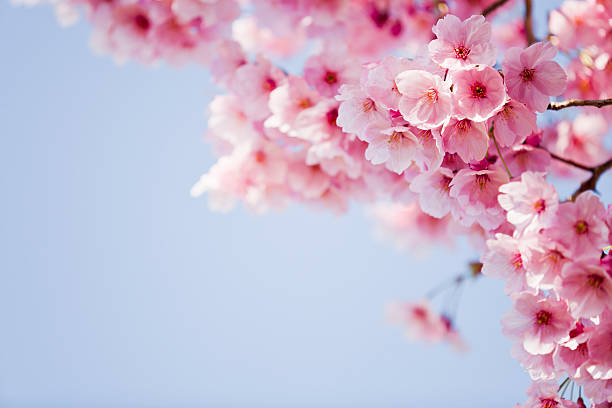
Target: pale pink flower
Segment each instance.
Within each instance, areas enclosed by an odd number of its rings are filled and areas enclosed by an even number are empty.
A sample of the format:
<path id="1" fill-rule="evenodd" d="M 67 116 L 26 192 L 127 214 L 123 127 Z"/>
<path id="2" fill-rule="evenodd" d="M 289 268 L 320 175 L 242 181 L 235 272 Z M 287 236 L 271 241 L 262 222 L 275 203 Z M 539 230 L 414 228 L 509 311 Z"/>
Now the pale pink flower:
<path id="1" fill-rule="evenodd" d="M 584 364 L 589 360 L 589 350 L 586 340 L 585 342 L 578 344 L 576 348 L 572 349 L 563 345 L 559 345 L 555 350 L 553 354 L 553 361 L 557 370 L 565 372 L 571 377 L 580 377 Z"/>
<path id="2" fill-rule="evenodd" d="M 482 274 L 491 277 L 506 280 L 505 293 L 509 295 L 525 291 L 529 291 L 535 294 L 537 291 L 529 287 L 526 278 L 527 269 L 525 264 L 531 253 L 530 249 L 523 240 L 517 239 L 505 234 L 497 233 L 494 239 L 487 240 L 486 243 L 488 248 L 481 257 L 481 262 L 483 263 Z"/>
<path id="3" fill-rule="evenodd" d="M 514 342 L 510 353 L 512 357 L 514 357 L 529 374 L 532 380 L 536 381 L 541 380 L 554 380 L 557 376 L 557 372 L 553 360 L 553 352 L 546 354 L 542 354 L 534 355 L 526 352 L 521 342 Z"/>
<path id="4" fill-rule="evenodd" d="M 333 99 L 323 99 L 313 107 L 303 110 L 295 119 L 294 126 L 290 132 L 292 136 L 315 143 L 338 136 L 342 131 L 337 125 L 338 109 L 339 103 Z"/>
<path id="5" fill-rule="evenodd" d="M 609 408 L 612 403 L 612 379 L 594 379 L 586 370 L 581 377 L 575 379 L 576 383 L 584 388 L 583 389 L 584 395 L 589 398 L 596 408 L 603 406 L 605 408 Z"/>
<path id="6" fill-rule="evenodd" d="M 542 242 L 542 239 L 538 245 L 534 247 L 527 265 L 527 282 L 531 287 L 543 290 L 553 290 L 557 293 L 561 283 L 561 275 L 563 267 L 571 260 L 568 257 L 567 250 L 560 244 L 553 240 L 549 240 Z"/>
<path id="7" fill-rule="evenodd" d="M 377 105 L 374 100 L 367 95 L 359 86 L 351 85 L 343 85 L 339 91 L 339 95 L 335 97 L 341 103 L 338 109 L 338 116 L 336 122 L 346 133 L 352 133 L 358 135 L 363 135 L 367 127 L 377 122 L 387 122 L 387 111 L 383 108 Z"/>
<path id="8" fill-rule="evenodd" d="M 533 383 L 526 392 L 529 398 L 522 408 L 575 408 L 576 404 L 572 401 L 566 400 L 560 397 L 558 393 L 558 384 L 554 381 L 538 381 Z"/>
<path id="9" fill-rule="evenodd" d="M 390 170 L 400 174 L 412 164 L 414 156 L 419 153 L 420 146 L 416 137 L 407 126 L 396 126 L 382 131 L 377 127 L 370 127 L 366 130 L 364 140 L 368 142 L 368 146 L 365 153 L 365 158 L 375 164 L 385 164 Z"/>
<path id="10" fill-rule="evenodd" d="M 271 113 L 268 104 L 270 93 L 279 86 L 283 84 L 285 80 L 285 76 L 283 72 L 274 66 L 265 58 L 258 58 L 256 62 L 243 65 L 237 69 L 233 80 L 229 85 L 230 88 L 241 100 L 249 102 L 243 104 L 243 109 L 248 116 L 254 120 L 260 120 L 264 119 Z"/>
<path id="11" fill-rule="evenodd" d="M 588 341 L 588 345 L 590 353 L 590 360 L 587 364 L 586 369 L 594 379 L 603 380 L 608 380 L 612 379 L 612 324 L 610 320 L 612 316 L 611 310 L 609 310 L 601 316 L 601 323 L 595 327 Z"/>
<path id="12" fill-rule="evenodd" d="M 399 250 L 409 250 L 415 255 L 426 256 L 435 243 L 442 242 L 452 245 L 452 232 L 453 221 L 451 217 L 435 218 L 423 212 L 415 202 L 406 205 L 395 203 L 391 204 L 385 203 L 378 203 L 370 210 L 377 222 L 375 233 L 378 238 L 391 242 Z"/>
<path id="13" fill-rule="evenodd" d="M 302 162 L 296 162 L 290 166 L 288 174 L 288 184 L 292 190 L 298 192 L 304 197 L 308 199 L 316 199 L 321 197 L 329 188 L 331 183 L 331 179 L 329 175 L 323 171 L 319 165 L 308 166 Z"/>
<path id="14" fill-rule="evenodd" d="M 411 190 L 419 194 L 419 203 L 422 210 L 433 217 L 440 218 L 447 215 L 456 202 L 455 199 L 450 197 L 450 184 L 454 176 L 453 172 L 449 168 L 441 167 L 436 170 L 431 172 L 421 174 L 414 178 L 409 186 Z"/>
<path id="15" fill-rule="evenodd" d="M 605 308 L 612 306 L 612 277 L 609 276 L 605 269 L 598 265 L 584 261 L 578 261 L 567 265 L 563 268 L 562 275 L 562 284 L 559 290 L 559 294 L 568 301 L 572 314 L 576 317 L 593 317 L 598 315 L 603 312 Z"/>
<path id="16" fill-rule="evenodd" d="M 546 172 L 552 160 L 549 153 L 547 150 L 526 144 L 515 146 L 510 149 L 506 149 L 502 152 L 511 174 L 516 175 L 520 174 L 526 171 L 541 172 Z"/>
<path id="17" fill-rule="evenodd" d="M 295 123 L 300 115 L 306 110 L 314 106 L 320 99 L 318 93 L 311 89 L 303 78 L 290 75 L 284 84 L 276 88 L 270 93 L 269 106 L 272 114 L 265 122 L 265 127 L 274 127 L 285 133 L 294 136 L 296 131 L 291 132 L 295 127 Z"/>
<path id="18" fill-rule="evenodd" d="M 395 80 L 398 74 L 414 67 L 415 63 L 405 58 L 399 58 L 392 56 L 387 56 L 379 63 L 369 68 L 367 74 L 364 86 L 367 93 L 381 106 L 388 109 L 398 110 L 398 106 L 401 95 Z"/>
<path id="19" fill-rule="evenodd" d="M 467 119 L 459 119 L 452 117 L 443 127 L 442 134 L 444 150 L 450 153 L 457 153 L 464 162 L 479 161 L 483 159 L 487 152 L 489 144 L 489 139 L 485 122 L 478 123 Z"/>
<path id="20" fill-rule="evenodd" d="M 556 62 L 552 60 L 558 51 L 553 45 L 547 42 L 538 42 L 523 50 L 517 47 L 513 47 L 507 51 L 502 65 L 506 84 L 508 88 L 508 92 L 511 97 L 525 104 L 528 108 L 541 112 L 546 111 L 551 96 L 557 96 L 562 94 L 566 88 L 567 76 L 562 67 Z"/>
<path id="21" fill-rule="evenodd" d="M 550 229 L 550 235 L 564 245 L 573 254 L 583 256 L 599 257 L 602 248 L 608 244 L 609 229 L 605 221 L 605 210 L 603 205 L 596 195 L 589 190 L 580 194 L 577 198 L 575 202 L 565 202 L 560 204 L 554 224 Z"/>
<path id="22" fill-rule="evenodd" d="M 503 79 L 498 71 L 488 66 L 480 66 L 467 70 L 462 70 L 456 71 L 452 74 L 453 88 L 452 98 L 453 102 L 453 115 L 459 118 L 467 118 L 478 122 L 485 121 L 501 110 L 505 103 L 506 99 L 506 93 Z"/>
<path id="23" fill-rule="evenodd" d="M 503 211 L 497 202 L 497 198 L 499 186 L 508 182 L 508 175 L 504 170 L 498 167 L 493 167 L 486 170 L 480 170 L 462 169 L 455 176 L 451 184 L 450 196 L 457 199 L 459 205 L 468 220 L 477 222 L 486 229 L 494 229 L 501 225 L 504 220 Z"/>
<path id="24" fill-rule="evenodd" d="M 303 74 L 306 81 L 309 85 L 313 87 L 323 96 L 328 97 L 332 97 L 336 96 L 341 85 L 346 84 L 355 84 L 359 82 L 360 66 L 350 59 L 341 48 L 329 48 L 317 55 L 310 57 L 304 64 Z"/>
<path id="25" fill-rule="evenodd" d="M 508 100 L 500 111 L 491 119 L 494 123 L 494 134 L 498 143 L 502 146 L 510 146 L 522 143 L 529 135 L 538 130 L 536 123 L 536 114 L 529 110 L 520 102 L 512 100 Z"/>
<path id="26" fill-rule="evenodd" d="M 437 75 L 432 74 L 426 71 L 418 70 L 410 70 L 400 73 L 396 78 L 397 88 L 401 95 L 399 102 L 399 110 L 404 118 L 414 126 L 425 129 L 432 129 L 440 126 L 450 117 L 451 107 L 451 100 L 450 83 L 445 81 Z"/>
<path id="27" fill-rule="evenodd" d="M 395 303 L 388 306 L 388 317 L 390 322 L 403 326 L 409 339 L 414 340 L 422 340 L 430 342 L 439 342 L 443 337 L 446 329 L 437 312 L 433 311 L 427 300 L 411 303 Z"/>
<path id="28" fill-rule="evenodd" d="M 499 187 L 500 194 L 498 200 L 502 208 L 507 211 L 507 217 L 508 221 L 515 225 L 519 231 L 523 231 L 527 229 L 532 229 L 537 230 L 548 227 L 552 222 L 556 214 L 559 204 L 559 198 L 555 188 L 550 184 L 546 182 L 544 173 L 525 172 L 521 176 L 520 181 L 514 181 Z"/>
<path id="29" fill-rule="evenodd" d="M 471 66 L 475 64 L 490 65 L 495 64 L 496 54 L 493 46 L 490 42 L 491 36 L 491 24 L 485 21 L 484 17 L 480 15 L 474 15 L 462 22 L 458 17 L 449 14 L 438 21 L 431 31 L 438 37 L 429 43 L 429 51 L 432 59 L 444 68 L 459 69 Z"/>
<path id="30" fill-rule="evenodd" d="M 532 354 L 547 354 L 553 351 L 557 343 L 568 337 L 568 333 L 573 325 L 573 320 L 564 301 L 551 299 L 526 293 L 522 293 L 514 299 L 514 307 L 502 318 L 503 333 L 509 337 L 521 341 L 526 351 Z"/>

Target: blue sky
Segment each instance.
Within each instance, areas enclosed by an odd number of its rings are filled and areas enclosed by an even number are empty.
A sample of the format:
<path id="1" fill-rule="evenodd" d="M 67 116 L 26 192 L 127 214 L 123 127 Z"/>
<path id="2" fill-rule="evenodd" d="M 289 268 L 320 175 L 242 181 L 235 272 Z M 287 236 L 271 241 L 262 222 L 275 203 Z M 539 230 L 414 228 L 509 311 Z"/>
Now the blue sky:
<path id="1" fill-rule="evenodd" d="M 257 217 L 239 209 L 225 215 L 209 212 L 205 200 L 190 198 L 189 187 L 216 161 L 202 137 L 206 126 L 205 109 L 214 92 L 207 72 L 200 68 L 147 68 L 134 64 L 118 67 L 108 58 L 95 57 L 87 47 L 88 27 L 84 22 L 66 30 L 58 27 L 50 7 L 16 8 L 0 3 L 0 137 L 0 186 L 2 193 L 0 316 L 0 407 L 449 407 L 506 407 L 522 400 L 529 378 L 509 355 L 510 342 L 501 335 L 499 319 L 510 306 L 500 282 L 483 279 L 465 289 L 457 324 L 470 344 L 471 352 L 459 356 L 444 346 L 426 346 L 407 342 L 398 328 L 385 325 L 383 309 L 389 300 L 418 298 L 437 283 L 461 271 L 476 254 L 461 244 L 455 252 L 440 248 L 432 258 L 418 261 L 373 239 L 370 222 L 358 206 L 342 218 L 294 205 L 286 211 Z"/>

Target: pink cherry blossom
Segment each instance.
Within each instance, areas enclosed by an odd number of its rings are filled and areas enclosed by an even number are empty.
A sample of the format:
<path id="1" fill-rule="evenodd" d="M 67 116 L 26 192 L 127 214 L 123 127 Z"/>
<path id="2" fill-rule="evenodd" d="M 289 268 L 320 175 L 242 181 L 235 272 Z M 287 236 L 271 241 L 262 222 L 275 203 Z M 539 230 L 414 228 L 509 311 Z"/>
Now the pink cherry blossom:
<path id="1" fill-rule="evenodd" d="M 398 106 L 401 95 L 396 84 L 396 79 L 397 75 L 414 67 L 415 63 L 405 58 L 397 58 L 393 56 L 388 56 L 379 63 L 368 69 L 367 78 L 364 85 L 366 91 L 378 104 L 387 109 L 398 110 Z"/>
<path id="2" fill-rule="evenodd" d="M 536 119 L 536 114 L 529 110 L 522 103 L 512 100 L 508 100 L 499 113 L 492 118 L 494 125 L 494 134 L 498 143 L 502 146 L 510 146 L 521 143 L 530 135 L 537 130 Z"/>
<path id="3" fill-rule="evenodd" d="M 437 38 L 429 42 L 429 51 L 432 59 L 444 68 L 455 69 L 465 68 L 475 64 L 494 65 L 496 58 L 494 48 L 490 42 L 491 36 L 491 26 L 482 15 L 474 15 L 463 21 L 450 14 L 439 20 L 432 30 Z"/>
<path id="4" fill-rule="evenodd" d="M 507 51 L 502 65 L 506 84 L 508 88 L 508 92 L 511 97 L 525 104 L 528 108 L 543 113 L 547 108 L 549 101 L 549 96 L 556 96 L 562 94 L 566 88 L 567 75 L 561 66 L 556 62 L 552 60 L 556 54 L 557 50 L 552 44 L 545 42 L 538 42 L 523 50 L 517 47 L 512 48 Z"/>
<path id="5" fill-rule="evenodd" d="M 399 74 L 396 78 L 397 87 L 401 95 L 399 102 L 399 110 L 404 118 L 414 126 L 424 129 L 432 129 L 440 126 L 450 117 L 451 107 L 451 100 L 450 83 L 445 81 L 440 77 L 426 71 L 418 70 L 408 70 Z"/>
<path id="6" fill-rule="evenodd" d="M 564 267 L 562 273 L 563 281 L 558 293 L 568 301 L 572 314 L 576 317 L 593 317 L 598 315 L 603 312 L 605 308 L 612 305 L 612 277 L 608 275 L 604 268 L 586 261 L 581 261 L 569 264 Z"/>
<path id="7" fill-rule="evenodd" d="M 574 254 L 584 256 L 599 257 L 602 247 L 607 246 L 609 230 L 607 225 L 604 220 L 605 214 L 605 210 L 603 205 L 597 197 L 591 191 L 586 191 L 578 196 L 575 202 L 565 202 L 560 204 L 554 221 L 554 225 L 551 229 L 551 235 L 565 246 Z"/>
<path id="8" fill-rule="evenodd" d="M 458 153 L 462 160 L 467 163 L 471 161 L 479 161 L 484 158 L 488 150 L 489 142 L 486 126 L 484 122 L 476 122 L 466 119 L 460 119 L 452 118 L 443 126 L 442 134 L 444 149 L 450 153 Z"/>
<path id="9" fill-rule="evenodd" d="M 454 198 L 450 197 L 450 184 L 454 176 L 453 172 L 449 168 L 441 167 L 434 171 L 420 174 L 411 181 L 410 189 L 419 194 L 419 203 L 423 211 L 432 216 L 437 218 L 441 218 L 448 214 L 451 209 L 456 203 Z"/>
<path id="10" fill-rule="evenodd" d="M 331 48 L 318 55 L 313 56 L 306 61 L 304 65 L 304 77 L 308 84 L 315 88 L 322 96 L 333 97 L 338 94 L 339 87 L 344 84 L 352 84 L 358 81 L 359 77 L 359 65 L 347 58 L 347 54 L 340 49 L 331 49 Z"/>
<path id="11" fill-rule="evenodd" d="M 483 265 L 482 271 L 483 275 L 499 279 L 506 280 L 505 293 L 510 294 L 519 293 L 525 291 L 529 291 L 534 294 L 538 292 L 528 286 L 527 279 L 526 259 L 530 257 L 531 253 L 529 246 L 524 242 L 505 234 L 497 233 L 494 239 L 490 239 L 486 241 L 488 250 L 484 252 L 481 258 Z"/>
<path id="12" fill-rule="evenodd" d="M 474 221 L 478 222 L 482 226 L 486 229 L 493 229 L 498 227 L 504 220 L 503 211 L 497 201 L 497 197 L 499 186 L 508 182 L 508 177 L 505 171 L 497 166 L 486 170 L 480 170 L 462 169 L 456 174 L 451 183 L 450 197 L 456 198 L 469 224 Z"/>
<path id="13" fill-rule="evenodd" d="M 556 343 L 567 337 L 573 324 L 573 320 L 564 301 L 551 299 L 541 296 L 537 296 L 527 293 L 523 293 L 514 298 L 514 307 L 502 318 L 503 332 L 509 337 L 521 341 L 525 350 L 531 354 L 547 354 L 554 350 Z"/>
<path id="14" fill-rule="evenodd" d="M 545 180 L 545 174 L 541 173 L 526 172 L 521 175 L 520 181 L 514 181 L 499 187 L 500 194 L 498 200 L 502 208 L 507 211 L 507 217 L 508 221 L 515 225 L 520 232 L 530 228 L 537 230 L 550 226 L 555 217 L 559 204 L 559 199 L 555 188 Z"/>
<path id="15" fill-rule="evenodd" d="M 459 118 L 467 118 L 478 122 L 485 121 L 501 110 L 504 105 L 506 98 L 505 87 L 501 75 L 494 69 L 488 66 L 480 66 L 472 69 L 456 71 L 452 74 L 453 88 L 453 115 Z"/>

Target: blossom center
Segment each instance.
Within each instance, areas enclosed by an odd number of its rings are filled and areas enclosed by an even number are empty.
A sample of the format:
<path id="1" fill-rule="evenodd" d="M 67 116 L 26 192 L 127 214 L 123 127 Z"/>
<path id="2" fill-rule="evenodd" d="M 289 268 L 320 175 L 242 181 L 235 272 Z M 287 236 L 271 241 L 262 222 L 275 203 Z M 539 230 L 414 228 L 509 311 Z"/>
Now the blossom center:
<path id="1" fill-rule="evenodd" d="M 526 68 L 519 74 L 523 82 L 530 82 L 534 80 L 535 76 L 535 69 L 532 69 Z"/>
<path id="2" fill-rule="evenodd" d="M 309 99 L 305 98 L 305 99 L 300 100 L 298 104 L 300 108 L 305 109 L 311 106 L 311 102 Z"/>
<path id="3" fill-rule="evenodd" d="M 331 71 L 327 71 L 324 78 L 325 82 L 331 85 L 331 84 L 335 84 L 337 81 L 337 75 L 336 73 Z"/>
<path id="4" fill-rule="evenodd" d="M 576 234 L 582 235 L 588 232 L 588 225 L 585 221 L 581 220 L 577 222 L 576 223 L 574 226 Z"/>
<path id="5" fill-rule="evenodd" d="M 438 92 L 437 90 L 433 88 L 429 88 L 425 93 L 424 96 L 428 104 L 429 103 L 436 103 L 438 100 Z"/>
<path id="6" fill-rule="evenodd" d="M 329 125 L 332 126 L 336 126 L 336 122 L 338 115 L 338 109 L 336 108 L 334 108 L 332 109 L 326 113 L 326 117 Z"/>
<path id="7" fill-rule="evenodd" d="M 476 184 L 479 186 L 480 190 L 483 190 L 486 185 L 490 180 L 489 176 L 486 174 L 479 174 L 475 176 Z"/>
<path id="8" fill-rule="evenodd" d="M 264 82 L 263 86 L 265 90 L 270 91 L 274 90 L 277 86 L 276 82 L 274 79 L 270 78 L 266 78 Z"/>
<path id="9" fill-rule="evenodd" d="M 373 100 L 372 99 L 368 99 L 364 101 L 362 105 L 363 111 L 363 112 L 367 112 L 371 111 L 374 107 L 375 105 Z"/>
<path id="10" fill-rule="evenodd" d="M 469 132 L 471 128 L 471 124 L 469 120 L 463 119 L 465 120 L 458 121 L 456 124 L 456 128 L 459 134 L 463 136 L 464 135 Z"/>
<path id="11" fill-rule="evenodd" d="M 540 408 L 555 408 L 558 406 L 558 402 L 552 399 L 540 399 L 541 403 Z"/>
<path id="12" fill-rule="evenodd" d="M 547 311 L 541 310 L 536 315 L 536 320 L 539 325 L 548 325 L 550 322 L 551 317 L 551 313 Z"/>
<path id="13" fill-rule="evenodd" d="M 256 151 L 254 155 L 255 161 L 258 163 L 262 163 L 265 161 L 266 157 L 265 153 L 262 151 Z"/>
<path id="14" fill-rule="evenodd" d="M 534 204 L 534 209 L 536 212 L 536 213 L 540 214 L 546 210 L 546 203 L 544 199 L 538 199 Z"/>
<path id="15" fill-rule="evenodd" d="M 469 55 L 471 50 L 467 48 L 463 45 L 458 45 L 460 46 L 455 47 L 454 51 L 455 51 L 456 58 L 464 60 L 466 60 Z"/>
<path id="16" fill-rule="evenodd" d="M 584 356 L 588 356 L 588 347 L 586 342 L 582 343 L 577 346 L 577 351 L 581 353 Z"/>
<path id="17" fill-rule="evenodd" d="M 603 282 L 603 277 L 599 275 L 591 274 L 590 276 L 589 274 L 587 281 L 588 285 L 596 289 L 600 288 Z"/>
<path id="18" fill-rule="evenodd" d="M 474 98 L 481 99 L 486 98 L 487 95 L 486 86 L 479 82 L 475 82 L 471 87 L 472 97 Z"/>
<path id="19" fill-rule="evenodd" d="M 388 140 L 388 143 L 391 144 L 399 143 L 402 137 L 402 135 L 400 132 L 394 131 L 390 136 Z"/>
<path id="20" fill-rule="evenodd" d="M 142 14 L 137 14 L 134 18 L 134 23 L 137 28 L 143 31 L 148 31 L 151 25 L 150 21 L 146 15 Z"/>
<path id="21" fill-rule="evenodd" d="M 521 254 L 519 253 L 518 253 L 514 255 L 511 261 L 511 263 L 517 271 L 523 267 L 523 263 Z"/>

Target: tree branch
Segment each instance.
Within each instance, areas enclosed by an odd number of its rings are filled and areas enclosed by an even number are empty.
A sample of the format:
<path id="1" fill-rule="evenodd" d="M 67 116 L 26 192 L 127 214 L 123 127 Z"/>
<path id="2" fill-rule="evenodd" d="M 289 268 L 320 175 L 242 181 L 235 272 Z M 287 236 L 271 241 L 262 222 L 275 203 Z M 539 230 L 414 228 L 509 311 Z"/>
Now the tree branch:
<path id="1" fill-rule="evenodd" d="M 532 0 L 525 0 L 525 7 L 524 24 L 525 34 L 528 46 L 532 45 L 533 43 L 537 42 L 533 31 L 532 8 Z"/>
<path id="2" fill-rule="evenodd" d="M 572 194 L 571 200 L 574 201 L 578 195 L 585 191 L 590 190 L 596 191 L 596 185 L 600 177 L 608 170 L 612 167 L 612 158 L 607 161 L 595 167 L 590 169 L 592 173 L 591 177 L 582 183 L 580 187 Z"/>
<path id="3" fill-rule="evenodd" d="M 593 106 L 599 108 L 606 106 L 612 105 L 612 99 L 590 100 L 584 100 L 570 99 L 565 101 L 559 102 L 554 102 L 550 103 L 547 109 L 555 111 L 570 107 L 583 106 Z"/>
<path id="4" fill-rule="evenodd" d="M 554 159 L 562 162 L 580 169 L 591 172 L 593 171 L 593 168 L 578 163 L 569 159 L 566 159 L 559 156 L 551 152 L 549 152 L 550 156 Z"/>
<path id="5" fill-rule="evenodd" d="M 505 4 L 508 0 L 498 0 L 493 3 L 484 9 L 481 14 L 484 16 L 486 16 Z"/>

